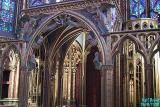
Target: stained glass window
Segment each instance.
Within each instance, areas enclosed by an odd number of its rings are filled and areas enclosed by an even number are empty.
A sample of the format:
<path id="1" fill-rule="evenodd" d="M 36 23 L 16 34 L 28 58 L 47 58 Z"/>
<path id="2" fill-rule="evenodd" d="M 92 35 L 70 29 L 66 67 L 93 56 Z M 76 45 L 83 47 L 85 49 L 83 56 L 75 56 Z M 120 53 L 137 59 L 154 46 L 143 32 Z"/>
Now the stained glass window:
<path id="1" fill-rule="evenodd" d="M 43 5 L 52 3 L 56 3 L 66 1 L 77 1 L 75 0 L 28 0 L 28 3 L 29 7 L 34 7 Z"/>
<path id="2" fill-rule="evenodd" d="M 131 19 L 142 18 L 146 17 L 145 10 L 146 3 L 145 0 L 130 0 L 130 17 Z"/>
<path id="3" fill-rule="evenodd" d="M 14 15 L 15 12 L 16 7 L 15 9 L 16 6 L 16 0 L 0 0 L 0 31 L 11 32 L 13 31 L 14 18 L 15 14 Z"/>
<path id="4" fill-rule="evenodd" d="M 159 19 L 158 20 L 160 24 L 160 0 L 150 0 L 150 8 L 151 6 L 150 11 L 151 18 Z"/>
<path id="5" fill-rule="evenodd" d="M 29 0 L 29 7 L 38 6 L 43 4 L 43 0 Z"/>

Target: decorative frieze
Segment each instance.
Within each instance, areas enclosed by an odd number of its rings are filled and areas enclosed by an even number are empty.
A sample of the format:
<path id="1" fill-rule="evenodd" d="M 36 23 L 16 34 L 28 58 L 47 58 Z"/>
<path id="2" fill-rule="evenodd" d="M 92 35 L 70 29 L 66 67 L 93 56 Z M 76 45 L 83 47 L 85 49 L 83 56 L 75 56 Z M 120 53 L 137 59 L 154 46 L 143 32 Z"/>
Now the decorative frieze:
<path id="1" fill-rule="evenodd" d="M 58 3 L 48 5 L 40 6 L 34 8 L 30 8 L 22 11 L 25 12 L 23 13 L 30 15 L 36 15 L 42 13 L 51 13 L 60 11 L 71 10 L 77 10 L 84 9 L 88 7 L 96 5 L 100 5 L 102 3 L 108 3 L 109 5 L 110 1 L 106 0 L 107 1 L 97 1 L 99 0 L 94 1 L 90 0 L 91 1 L 87 0 L 88 1 L 83 0 L 85 1 L 74 1 Z"/>

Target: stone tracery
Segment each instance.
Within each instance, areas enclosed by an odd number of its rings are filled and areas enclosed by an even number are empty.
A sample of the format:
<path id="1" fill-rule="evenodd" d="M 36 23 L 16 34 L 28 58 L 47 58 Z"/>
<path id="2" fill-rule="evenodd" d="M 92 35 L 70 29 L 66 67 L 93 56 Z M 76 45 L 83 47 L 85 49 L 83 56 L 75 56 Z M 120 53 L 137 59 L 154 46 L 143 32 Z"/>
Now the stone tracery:
<path id="1" fill-rule="evenodd" d="M 23 0 L 23 10 L 19 11 L 18 24 L 19 29 L 15 27 L 16 34 L 11 37 L 7 35 L 5 38 L 0 41 L 1 63 L 0 68 L 2 76 L 12 73 L 16 79 L 9 83 L 11 81 L 3 81 L 3 78 L 0 78 L 0 82 L 3 85 L 0 88 L 4 93 L 0 94 L 0 104 L 4 104 L 5 101 L 10 102 L 14 102 L 21 107 L 37 107 L 42 106 L 46 107 L 65 106 L 86 106 L 99 107 L 98 104 L 102 107 L 110 106 L 111 107 L 136 107 L 140 105 L 143 97 L 159 98 L 159 62 L 159 42 L 160 38 L 157 19 L 152 17 L 143 19 L 137 19 L 129 21 L 131 13 L 135 18 L 135 10 L 138 8 L 142 8 L 142 4 L 141 0 L 137 1 L 141 3 L 134 9 L 126 10 L 131 8 L 129 3 L 124 0 L 94 1 L 86 1 L 82 0 L 78 1 L 52 1 L 34 0 L 28 8 L 27 0 Z M 19 51 L 20 55 L 12 49 L 7 52 L 3 52 L 10 43 L 15 44 Z M 145 9 L 141 9 L 136 17 L 148 17 L 150 13 Z M 8 93 L 3 91 L 4 85 L 10 85 L 9 90 L 12 91 Z M 15 95 L 17 99 L 13 99 L 9 100 L 1 97 L 7 96 L 7 93 L 10 97 Z M 154 4 L 154 8 L 151 9 L 155 14 L 158 5 Z M 13 95 L 9 93 L 17 93 L 19 90 L 19 99 L 16 94 Z M 17 91 L 18 83 L 20 83 L 20 87 Z M 17 87 L 13 90 L 11 90 L 13 86 Z M 83 36 L 78 39 L 79 35 Z M 150 0 L 146 0 L 148 4 Z M 157 0 L 153 1 L 157 3 Z M 20 75 L 19 82 L 18 79 Z"/>

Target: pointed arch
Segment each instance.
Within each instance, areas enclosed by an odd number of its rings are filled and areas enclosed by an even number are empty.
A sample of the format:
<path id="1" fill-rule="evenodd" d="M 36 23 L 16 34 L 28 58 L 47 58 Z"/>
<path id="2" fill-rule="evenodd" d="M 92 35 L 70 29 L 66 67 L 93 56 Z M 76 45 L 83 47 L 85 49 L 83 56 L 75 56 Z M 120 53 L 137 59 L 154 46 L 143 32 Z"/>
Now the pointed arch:
<path id="1" fill-rule="evenodd" d="M 103 55 L 103 59 L 104 59 L 104 54 L 105 56 L 104 51 L 104 45 L 101 43 L 104 42 L 104 39 L 101 37 L 100 32 L 97 27 L 92 23 L 94 22 L 92 22 L 84 16 L 76 12 L 72 11 L 61 11 L 63 12 L 59 12 L 53 15 L 49 16 L 46 20 L 46 21 L 43 22 L 36 30 L 32 36 L 31 42 L 30 40 L 28 47 L 26 56 L 27 55 L 28 57 L 29 51 L 30 50 L 32 46 L 34 41 L 35 41 L 35 39 L 41 32 L 52 20 L 61 15 L 69 15 L 77 19 L 86 25 L 90 30 L 94 32 L 95 36 L 98 41 L 98 43 L 100 46 L 102 50 Z M 104 62 L 105 64 L 105 60 L 103 60 L 103 64 Z"/>
<path id="2" fill-rule="evenodd" d="M 116 53 L 120 52 L 121 47 L 122 48 L 124 41 L 126 41 L 128 39 L 132 41 L 135 45 L 137 47 L 135 47 L 137 51 L 138 52 L 143 56 L 146 61 L 146 50 L 143 45 L 140 41 L 141 40 L 139 40 L 133 35 L 125 34 L 127 35 L 125 35 L 119 39 L 115 45 L 112 50 L 112 57 L 114 57 Z"/>

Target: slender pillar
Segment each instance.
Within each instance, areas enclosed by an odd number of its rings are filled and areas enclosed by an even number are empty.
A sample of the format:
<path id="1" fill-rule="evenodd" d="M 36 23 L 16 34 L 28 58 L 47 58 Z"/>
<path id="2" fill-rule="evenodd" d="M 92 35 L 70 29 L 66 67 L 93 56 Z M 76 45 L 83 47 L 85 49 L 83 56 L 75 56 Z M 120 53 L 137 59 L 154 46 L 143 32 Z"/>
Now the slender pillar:
<path id="1" fill-rule="evenodd" d="M 114 92 L 113 89 L 113 65 L 104 65 L 103 68 L 104 82 L 104 94 L 103 92 L 104 96 L 104 100 L 105 98 L 104 103 L 104 107 L 113 107 L 113 105 L 114 107 L 113 102 L 114 104 L 113 99 L 114 101 L 113 97 L 114 93 L 113 95 Z"/>
<path id="2" fill-rule="evenodd" d="M 80 104 L 85 107 L 86 105 L 86 59 L 87 57 L 83 51 L 82 56 L 82 64 L 81 65 L 82 69 L 81 73 L 82 71 L 81 78 L 82 78 L 81 85 L 81 98 L 82 96 Z"/>
<path id="3" fill-rule="evenodd" d="M 86 107 L 86 64 L 87 54 L 85 53 L 89 52 L 85 50 L 86 43 L 86 39 L 87 33 L 85 30 L 83 34 L 82 32 L 83 36 L 83 40 L 82 53 L 82 61 L 81 68 L 82 66 L 81 77 L 81 101 L 80 102 L 81 106 Z"/>
<path id="4" fill-rule="evenodd" d="M 19 83 L 20 81 L 19 85 L 20 89 L 19 87 L 19 106 L 17 107 L 27 107 L 28 103 L 28 88 L 29 74 L 31 72 L 27 72 L 26 66 L 25 68 L 24 66 L 21 70 L 20 76 L 20 80 Z"/>
<path id="5" fill-rule="evenodd" d="M 102 97 L 103 97 L 104 100 L 102 101 L 103 103 L 102 107 L 114 107 L 114 95 L 113 80 L 113 75 L 114 69 L 113 69 L 114 67 L 112 63 L 113 63 L 112 57 L 111 54 L 111 36 L 108 35 L 104 38 L 106 43 L 105 50 L 105 59 L 106 57 L 105 61 L 105 65 L 102 66 L 103 80 L 105 81 L 103 82 L 104 86 L 103 88 L 104 88 Z"/>
<path id="6" fill-rule="evenodd" d="M 114 72 L 113 77 L 114 75 L 113 79 L 114 77 L 114 89 L 117 89 L 115 90 L 114 91 L 114 102 L 115 100 L 114 106 L 116 107 L 120 107 L 121 102 L 120 99 L 121 99 L 120 94 L 121 93 L 120 88 L 120 61 L 121 63 L 120 59 L 120 55 L 119 53 L 116 57 L 115 55 L 114 68 Z"/>
<path id="7" fill-rule="evenodd" d="M 43 86 L 43 102 L 42 107 L 49 107 L 50 101 L 50 97 L 49 99 L 50 95 L 49 94 L 50 90 L 49 92 L 50 88 L 49 79 L 50 79 L 49 72 L 48 61 L 49 63 L 48 59 L 48 55 L 46 51 L 46 55 L 45 58 L 46 56 L 45 60 L 45 64 L 44 73 Z"/>
<path id="8" fill-rule="evenodd" d="M 63 89 L 63 77 L 62 79 L 63 73 L 63 60 L 62 53 L 60 56 L 62 57 L 59 57 L 59 61 L 58 70 L 58 100 L 57 98 L 58 102 L 57 100 L 58 106 L 59 107 L 63 106 L 62 105 L 62 99 L 63 95 L 62 97 Z"/>
<path id="9" fill-rule="evenodd" d="M 146 64 L 145 67 L 145 97 L 148 98 L 153 98 L 154 97 L 153 94 L 153 68 L 151 64 Z"/>
<path id="10" fill-rule="evenodd" d="M 20 70 L 19 68 L 20 66 L 20 61 L 18 60 L 16 72 L 16 76 L 15 79 L 16 77 L 15 84 L 16 82 L 15 87 L 14 97 L 17 98 L 18 98 L 17 94 L 18 94 L 19 80 L 19 76 L 20 72 L 19 74 Z"/>
<path id="11" fill-rule="evenodd" d="M 27 0 L 23 0 L 23 7 L 21 8 L 26 9 L 27 7 Z"/>
<path id="12" fill-rule="evenodd" d="M 28 101 L 28 91 L 27 87 L 28 87 L 29 76 L 29 72 L 27 70 L 27 65 L 26 56 L 27 58 L 26 53 L 27 43 L 23 43 L 25 44 L 21 45 L 21 51 L 20 49 L 21 55 L 21 61 L 20 74 L 19 79 L 20 77 L 19 82 L 19 92 L 18 96 L 19 100 L 18 107 L 27 107 Z"/>

